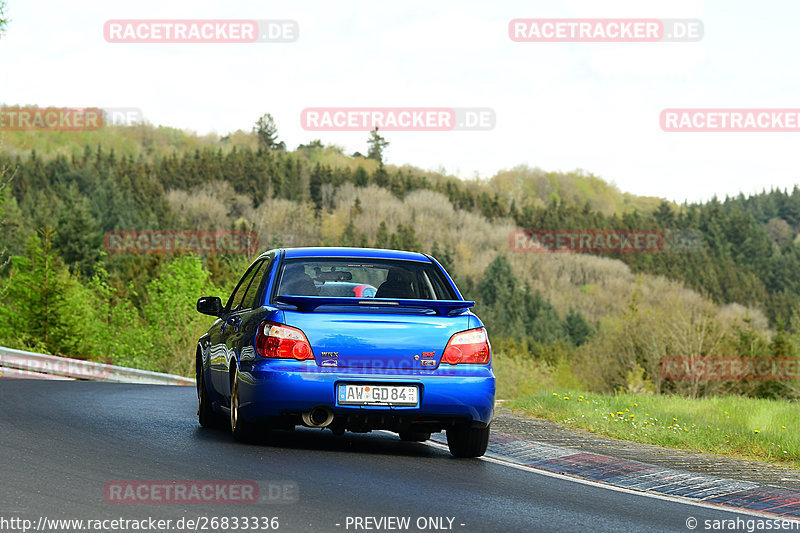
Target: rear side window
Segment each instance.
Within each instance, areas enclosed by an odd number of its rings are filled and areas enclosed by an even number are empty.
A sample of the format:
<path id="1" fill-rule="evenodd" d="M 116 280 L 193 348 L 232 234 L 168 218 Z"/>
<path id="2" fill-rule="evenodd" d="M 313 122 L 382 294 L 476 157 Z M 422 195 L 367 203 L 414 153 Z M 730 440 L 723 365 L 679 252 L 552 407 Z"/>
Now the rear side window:
<path id="1" fill-rule="evenodd" d="M 250 268 L 242 278 L 234 291 L 230 297 L 226 308 L 230 311 L 235 311 L 240 309 L 252 307 L 252 299 L 254 299 L 258 286 L 258 282 L 253 283 L 254 278 L 260 280 L 256 275 L 266 262 L 265 260 L 262 260 L 250 267 Z M 255 286 L 250 293 L 250 300 L 249 307 L 245 298 L 252 284 Z"/>
<path id="2" fill-rule="evenodd" d="M 456 295 L 438 267 L 430 263 L 410 261 L 366 259 L 362 258 L 346 259 L 293 259 L 285 261 L 281 268 L 278 295 L 325 296 L 364 298 L 380 298 L 446 300 L 456 299 Z"/>
<path id="3" fill-rule="evenodd" d="M 252 279 L 248 288 L 242 300 L 242 308 L 250 309 L 255 307 L 257 304 L 256 299 L 259 294 L 259 290 L 262 284 L 263 279 L 269 269 L 270 261 L 269 259 L 264 259 L 259 265 L 256 273 Z"/>

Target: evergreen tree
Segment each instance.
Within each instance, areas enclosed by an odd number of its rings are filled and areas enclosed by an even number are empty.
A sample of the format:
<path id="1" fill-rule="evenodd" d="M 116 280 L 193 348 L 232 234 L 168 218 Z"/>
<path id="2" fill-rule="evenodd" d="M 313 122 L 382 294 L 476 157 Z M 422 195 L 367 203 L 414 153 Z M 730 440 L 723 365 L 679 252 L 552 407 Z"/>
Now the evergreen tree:
<path id="1" fill-rule="evenodd" d="M 417 238 L 413 227 L 400 224 L 397 227 L 396 232 L 392 234 L 390 241 L 390 247 L 397 250 L 418 251 L 422 248 Z"/>
<path id="2" fill-rule="evenodd" d="M 285 150 L 285 145 L 284 141 L 278 142 L 278 135 L 277 126 L 271 114 L 267 113 L 258 119 L 253 129 L 259 140 L 259 145 L 270 150 Z"/>
<path id="3" fill-rule="evenodd" d="M 67 195 L 59 211 L 58 220 L 53 239 L 53 245 L 72 273 L 78 273 L 86 279 L 91 278 L 95 267 L 100 258 L 102 241 L 103 237 L 98 230 L 96 222 L 89 211 L 87 199 L 78 195 L 72 188 L 71 193 Z"/>
<path id="4" fill-rule="evenodd" d="M 371 131 L 369 140 L 368 141 L 369 148 L 367 157 L 382 163 L 384 151 L 390 143 L 383 137 L 378 134 L 378 127 Z"/>
<path id="5" fill-rule="evenodd" d="M 92 342 L 85 334 L 86 326 L 92 322 L 92 316 L 85 314 L 90 308 L 87 304 L 86 292 L 76 280 L 72 278 L 54 250 L 52 241 L 54 232 L 50 227 L 40 231 L 40 236 L 30 237 L 25 257 L 18 256 L 12 257 L 12 271 L 3 289 L 6 296 L 4 305 L 0 307 L 0 332 L 5 342 L 24 348 L 60 355 L 85 355 Z"/>
<path id="6" fill-rule="evenodd" d="M 482 303 L 492 306 L 499 302 L 510 302 L 514 293 L 519 288 L 519 283 L 513 272 L 511 265 L 507 258 L 503 254 L 498 254 L 485 270 L 482 279 L 478 285 L 478 292 L 480 300 Z"/>
<path id="7" fill-rule="evenodd" d="M 373 182 L 380 187 L 387 187 L 389 184 L 389 175 L 381 161 L 373 174 Z"/>
<path id="8" fill-rule="evenodd" d="M 309 187 L 311 200 L 317 210 L 321 210 L 322 206 L 322 185 L 324 181 L 323 171 L 319 163 L 317 163 L 314 168 L 310 176 Z"/>
<path id="9" fill-rule="evenodd" d="M 354 175 L 354 184 L 359 187 L 366 187 L 369 182 L 369 176 L 365 169 L 360 165 L 356 169 Z"/>
<path id="10" fill-rule="evenodd" d="M 363 213 L 363 210 L 360 199 L 359 197 L 356 197 L 350 213 L 351 218 L 355 218 Z"/>
<path id="11" fill-rule="evenodd" d="M 341 238 L 341 245 L 346 247 L 357 246 L 359 241 L 356 229 L 354 225 L 352 220 L 350 220 L 345 228 Z"/>
<path id="12" fill-rule="evenodd" d="M 567 333 L 570 339 L 575 346 L 580 346 L 586 342 L 591 334 L 592 330 L 582 313 L 579 311 L 571 308 L 569 312 L 566 316 L 564 322 Z"/>
<path id="13" fill-rule="evenodd" d="M 379 225 L 376 234 L 375 248 L 388 248 L 390 244 L 390 239 L 387 226 L 385 221 L 381 221 Z"/>

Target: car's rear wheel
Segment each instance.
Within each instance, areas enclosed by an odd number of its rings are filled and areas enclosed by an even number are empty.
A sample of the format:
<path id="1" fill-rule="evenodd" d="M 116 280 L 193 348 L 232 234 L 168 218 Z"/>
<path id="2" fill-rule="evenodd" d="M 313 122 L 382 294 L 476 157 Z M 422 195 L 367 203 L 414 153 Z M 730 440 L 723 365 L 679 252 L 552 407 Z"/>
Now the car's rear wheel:
<path id="1" fill-rule="evenodd" d="M 411 442 L 423 442 L 429 440 L 432 433 L 428 432 L 414 431 L 407 430 L 409 431 L 400 431 L 399 436 L 402 441 Z"/>
<path id="2" fill-rule="evenodd" d="M 490 431 L 490 426 L 488 425 L 484 428 L 470 428 L 466 427 L 448 429 L 446 433 L 448 446 L 450 451 L 453 456 L 461 458 L 471 458 L 483 456 L 487 450 Z"/>
<path id="3" fill-rule="evenodd" d="M 202 366 L 198 366 L 198 370 L 196 375 L 198 402 L 198 420 L 200 425 L 207 428 L 216 427 L 223 427 L 224 417 L 213 411 L 211 399 L 206 386 L 204 378 L 204 372 Z"/>
<path id="4" fill-rule="evenodd" d="M 239 392 L 239 372 L 237 366 L 232 383 L 230 413 L 230 425 L 232 434 L 236 440 L 247 442 L 253 439 L 255 433 L 252 424 L 241 419 Z"/>

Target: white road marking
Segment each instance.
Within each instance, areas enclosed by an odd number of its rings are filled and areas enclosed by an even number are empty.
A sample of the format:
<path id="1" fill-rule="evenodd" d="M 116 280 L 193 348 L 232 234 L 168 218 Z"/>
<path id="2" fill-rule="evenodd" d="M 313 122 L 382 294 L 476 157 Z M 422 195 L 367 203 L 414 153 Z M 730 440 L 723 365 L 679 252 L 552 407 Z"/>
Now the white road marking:
<path id="1" fill-rule="evenodd" d="M 752 516 L 760 518 L 773 519 L 789 521 L 797 521 L 798 519 L 733 507 L 726 506 L 722 504 L 714 504 L 677 496 L 667 495 L 630 489 L 613 485 L 556 473 L 516 463 L 489 455 L 480 458 L 480 460 L 510 467 L 520 470 L 549 477 L 604 489 L 635 495 L 720 511 L 726 511 L 732 513 Z M 424 444 L 442 450 L 449 451 L 447 445 L 429 440 L 421 444 Z M 387 431 L 384 433 L 395 434 Z"/>

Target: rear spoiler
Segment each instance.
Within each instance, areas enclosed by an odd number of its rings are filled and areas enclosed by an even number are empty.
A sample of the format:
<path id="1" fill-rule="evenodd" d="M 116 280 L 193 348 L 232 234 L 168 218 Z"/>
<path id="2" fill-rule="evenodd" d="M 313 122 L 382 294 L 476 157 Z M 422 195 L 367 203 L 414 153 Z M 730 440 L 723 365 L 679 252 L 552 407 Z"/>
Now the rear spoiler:
<path id="1" fill-rule="evenodd" d="M 474 301 L 456 300 L 436 300 L 377 298 L 331 297 L 307 296 L 281 295 L 274 298 L 278 304 L 287 304 L 302 312 L 311 312 L 321 306 L 349 306 L 395 308 L 416 308 L 433 310 L 439 315 L 447 315 L 456 310 L 474 307 Z"/>

